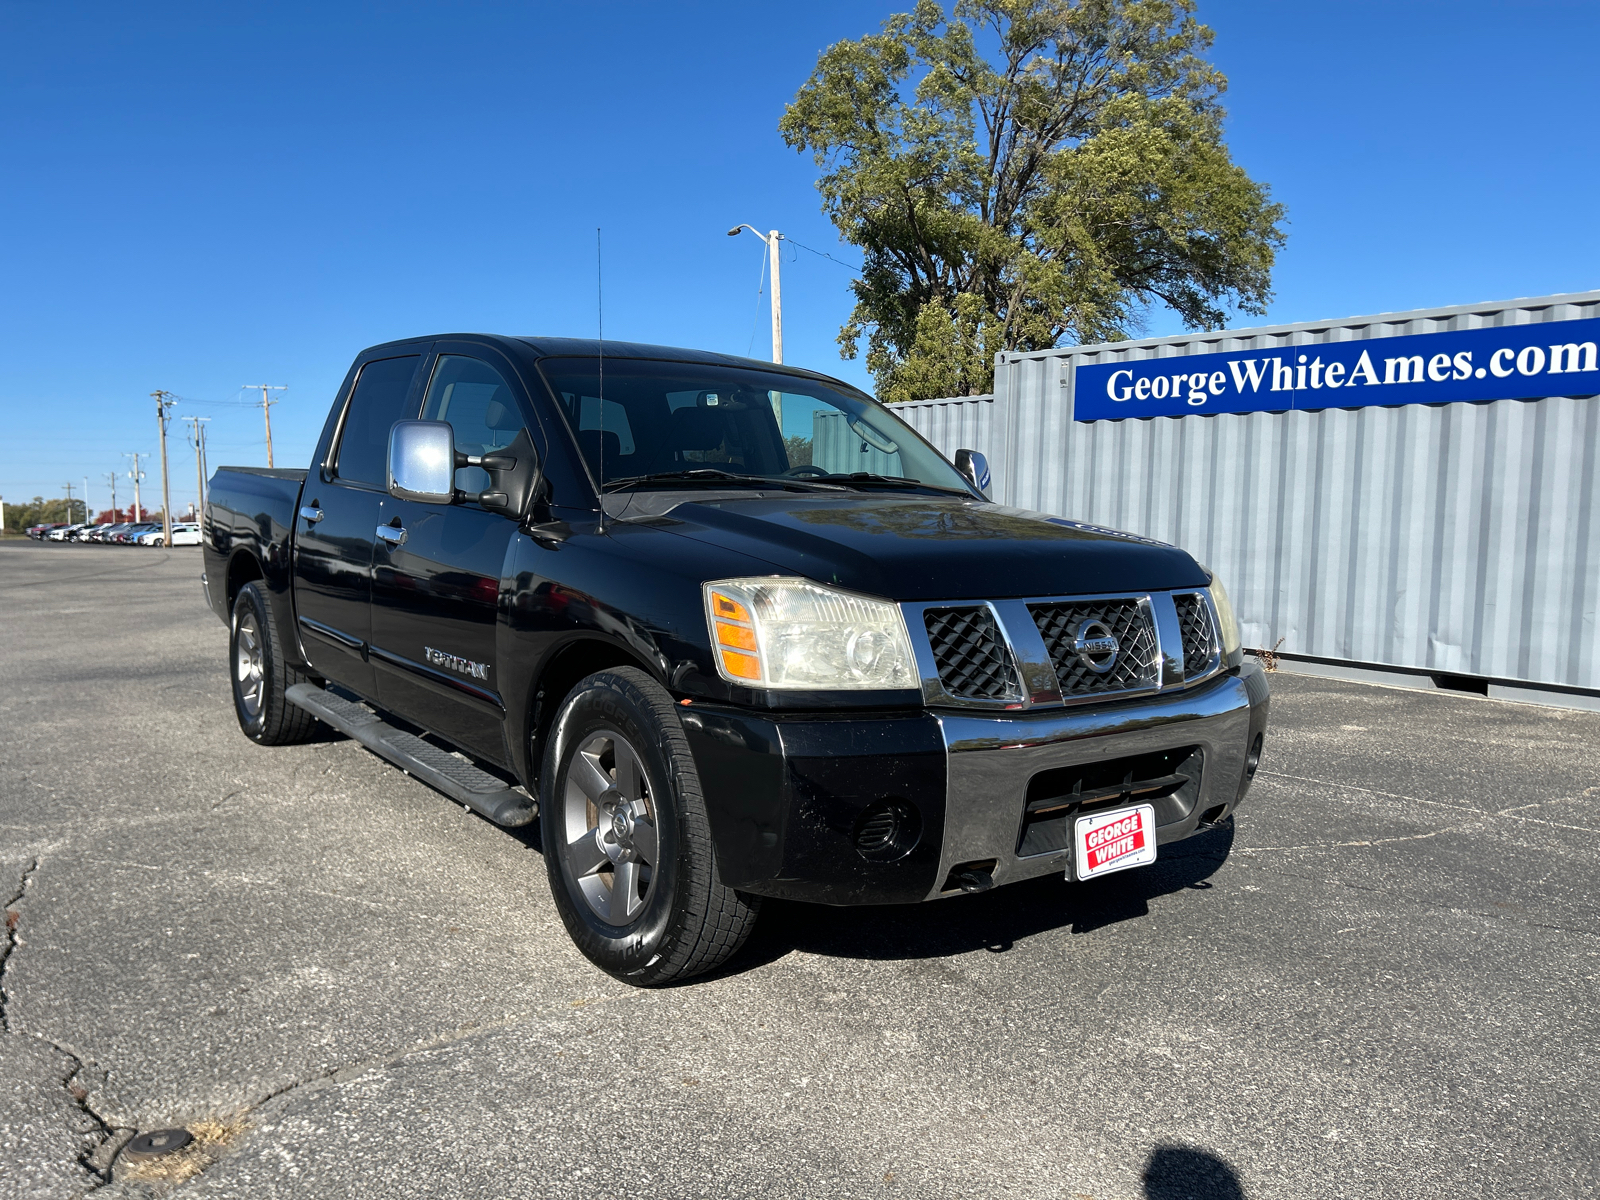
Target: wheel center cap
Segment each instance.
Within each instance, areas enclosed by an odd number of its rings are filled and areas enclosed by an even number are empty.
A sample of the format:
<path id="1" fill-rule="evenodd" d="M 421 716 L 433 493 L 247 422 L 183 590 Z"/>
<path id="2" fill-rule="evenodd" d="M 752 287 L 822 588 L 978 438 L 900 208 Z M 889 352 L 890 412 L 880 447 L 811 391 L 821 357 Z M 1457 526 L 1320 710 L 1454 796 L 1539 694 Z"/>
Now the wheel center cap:
<path id="1" fill-rule="evenodd" d="M 632 822 L 624 806 L 620 805 L 612 810 L 611 817 L 611 828 L 614 838 L 619 842 L 625 843 L 631 835 Z"/>

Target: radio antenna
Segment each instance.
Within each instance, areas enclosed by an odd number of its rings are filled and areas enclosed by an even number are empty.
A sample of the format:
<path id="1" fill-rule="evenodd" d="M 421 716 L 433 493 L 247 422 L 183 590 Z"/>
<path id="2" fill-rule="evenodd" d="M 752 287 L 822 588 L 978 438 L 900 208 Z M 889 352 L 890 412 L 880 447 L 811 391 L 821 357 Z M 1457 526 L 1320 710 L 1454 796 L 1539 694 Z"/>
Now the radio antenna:
<path id="1" fill-rule="evenodd" d="M 599 494 L 600 501 L 599 532 L 604 533 L 604 454 L 605 412 L 603 362 L 603 269 L 601 227 L 597 227 L 596 234 L 597 278 L 597 317 L 598 339 L 597 344 L 598 366 L 598 402 L 599 408 L 598 427 L 599 449 Z"/>

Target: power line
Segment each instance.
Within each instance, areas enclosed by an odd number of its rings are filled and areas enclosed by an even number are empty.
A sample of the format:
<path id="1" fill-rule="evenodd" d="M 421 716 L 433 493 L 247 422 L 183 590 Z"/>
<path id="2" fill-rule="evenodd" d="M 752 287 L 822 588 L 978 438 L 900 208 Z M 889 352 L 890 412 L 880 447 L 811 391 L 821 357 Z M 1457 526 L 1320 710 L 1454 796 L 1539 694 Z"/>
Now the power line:
<path id="1" fill-rule="evenodd" d="M 804 249 L 813 254 L 828 260 L 858 275 L 862 275 L 862 269 L 858 267 L 840 260 L 825 252 L 820 251 L 805 245 L 785 235 L 783 239 L 800 249 Z"/>

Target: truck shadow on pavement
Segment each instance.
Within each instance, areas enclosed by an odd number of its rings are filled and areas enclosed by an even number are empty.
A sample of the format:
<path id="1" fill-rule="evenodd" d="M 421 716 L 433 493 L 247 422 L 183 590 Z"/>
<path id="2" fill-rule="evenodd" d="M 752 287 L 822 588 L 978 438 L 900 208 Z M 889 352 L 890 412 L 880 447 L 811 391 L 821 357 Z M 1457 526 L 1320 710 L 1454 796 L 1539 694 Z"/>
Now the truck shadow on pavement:
<path id="1" fill-rule="evenodd" d="M 1208 890 L 1210 878 L 1226 860 L 1233 844 L 1234 826 L 1233 820 L 1164 849 L 1156 864 L 1084 883 L 1072 883 L 1054 875 L 998 888 L 990 892 L 914 905 L 833 907 L 768 899 L 750 941 L 716 976 L 735 975 L 771 963 L 796 950 L 836 957 L 893 960 L 947 957 L 982 949 L 995 953 L 1008 952 L 1019 940 L 1068 926 L 1074 934 L 1086 934 L 1119 922 L 1148 916 L 1151 899 L 1187 890 Z"/>
<path id="2" fill-rule="evenodd" d="M 1209 1152 L 1181 1145 L 1161 1144 L 1154 1148 L 1143 1172 L 1143 1187 L 1146 1200 L 1244 1200 L 1244 1193 L 1238 1175 L 1226 1161 Z"/>

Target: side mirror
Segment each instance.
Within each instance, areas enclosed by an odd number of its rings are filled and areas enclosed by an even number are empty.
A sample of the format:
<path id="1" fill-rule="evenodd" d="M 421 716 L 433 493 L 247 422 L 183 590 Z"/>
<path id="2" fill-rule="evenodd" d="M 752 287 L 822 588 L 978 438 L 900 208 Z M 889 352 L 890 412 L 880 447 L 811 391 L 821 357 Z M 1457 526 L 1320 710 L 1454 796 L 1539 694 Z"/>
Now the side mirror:
<path id="1" fill-rule="evenodd" d="M 398 498 L 433 504 L 450 504 L 455 497 L 454 474 L 456 466 L 453 431 L 449 422 L 406 420 L 395 423 L 390 434 L 388 469 L 388 492 Z"/>
<path id="2" fill-rule="evenodd" d="M 991 477 L 986 457 L 982 452 L 968 449 L 958 449 L 954 457 L 954 466 L 970 483 L 987 497 L 989 496 Z"/>

